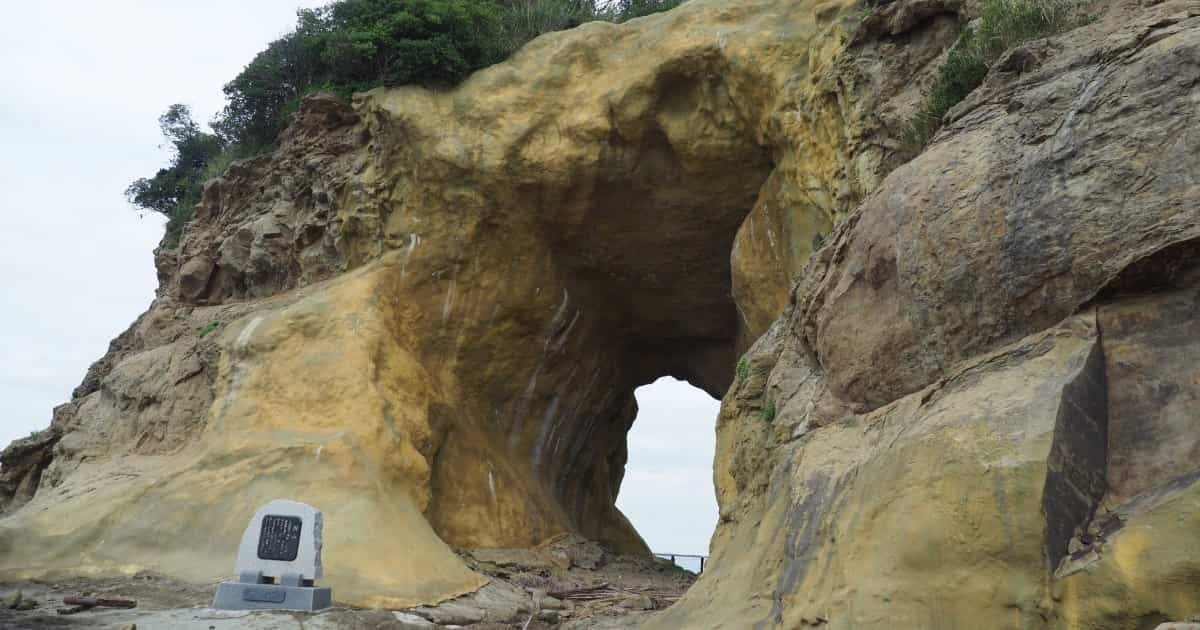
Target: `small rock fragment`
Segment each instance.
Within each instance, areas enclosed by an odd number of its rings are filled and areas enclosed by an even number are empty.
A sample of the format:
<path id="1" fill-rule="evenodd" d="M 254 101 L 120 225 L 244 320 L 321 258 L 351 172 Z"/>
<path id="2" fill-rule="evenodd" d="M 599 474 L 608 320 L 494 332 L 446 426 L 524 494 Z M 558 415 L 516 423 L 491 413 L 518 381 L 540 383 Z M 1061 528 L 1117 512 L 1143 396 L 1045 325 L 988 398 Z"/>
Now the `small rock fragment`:
<path id="1" fill-rule="evenodd" d="M 430 629 L 435 628 L 435 624 L 428 620 L 418 615 L 401 611 L 394 611 L 393 616 L 406 628 L 419 629 Z"/>
<path id="2" fill-rule="evenodd" d="M 456 602 L 447 602 L 434 607 L 422 607 L 413 610 L 419 615 L 439 625 L 468 625 L 484 621 L 485 617 L 484 611 L 476 607 Z"/>
<path id="3" fill-rule="evenodd" d="M 653 610 L 655 606 L 653 600 L 645 595 L 639 594 L 634 594 L 621 601 L 621 606 L 630 610 Z"/>

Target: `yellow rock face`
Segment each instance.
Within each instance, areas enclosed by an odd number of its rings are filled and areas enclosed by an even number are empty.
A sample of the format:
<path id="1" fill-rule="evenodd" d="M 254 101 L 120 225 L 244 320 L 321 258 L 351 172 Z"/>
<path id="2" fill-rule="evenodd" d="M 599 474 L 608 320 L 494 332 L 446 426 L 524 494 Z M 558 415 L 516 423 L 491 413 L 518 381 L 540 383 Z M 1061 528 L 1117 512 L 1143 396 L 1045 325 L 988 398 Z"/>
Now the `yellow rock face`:
<path id="1" fill-rule="evenodd" d="M 408 606 L 475 589 L 483 581 L 467 569 L 433 531 L 423 514 L 430 500 L 430 451 L 437 448 L 429 417 L 431 393 L 422 386 L 431 379 L 387 330 L 388 311 L 378 298 L 385 272 L 355 272 L 281 308 L 261 310 L 229 327 L 222 335 L 214 402 L 205 427 L 185 450 L 171 455 L 122 460 L 95 467 L 84 465 L 66 482 L 19 513 L 6 558 L 28 568 L 105 571 L 115 568 L 154 568 L 200 581 L 229 573 L 233 555 L 229 545 L 257 507 L 273 497 L 287 496 L 322 507 L 326 520 L 326 570 L 347 600 L 373 606 Z M 41 558 L 46 527 L 67 538 L 53 564 Z M 79 484 L 95 484 L 103 488 L 99 494 L 81 490 Z M 46 511 L 30 509 L 44 501 L 50 506 Z"/>
<path id="2" fill-rule="evenodd" d="M 1110 3 L 1087 26 L 1026 48 L 1035 65 L 1016 73 L 1001 66 L 954 112 L 932 146 L 884 179 L 853 215 L 840 222 L 800 276 L 787 311 L 744 357 L 748 368 L 722 403 L 715 476 L 722 514 L 706 573 L 679 604 L 647 623 L 646 628 L 1147 628 L 1200 611 L 1197 542 L 1197 373 L 1195 208 L 1194 156 L 1182 157 L 1195 138 L 1179 136 L 1174 111 L 1191 110 L 1195 94 L 1165 76 L 1199 76 L 1190 61 L 1200 47 L 1200 20 L 1182 4 L 1165 3 L 1150 11 L 1130 3 Z M 920 5 L 896 3 L 879 20 L 893 24 Z M 1143 109 L 1136 94 L 1152 94 L 1159 105 Z"/>
<path id="3" fill-rule="evenodd" d="M 723 495 L 723 521 L 714 545 L 713 571 L 692 588 L 681 605 L 668 611 L 649 627 L 739 627 L 738 619 L 755 618 L 786 627 L 827 624 L 837 627 L 1017 627 L 1050 613 L 1041 543 L 1045 524 L 1040 512 L 1046 468 L 1064 387 L 1082 377 L 1096 343 L 1094 325 L 1082 319 L 979 362 L 926 391 L 865 416 L 824 417 L 829 390 L 810 374 L 797 376 L 806 367 L 803 357 L 788 349 L 753 352 L 756 373 L 725 401 L 719 431 L 727 436 L 741 423 L 756 422 L 758 439 L 723 445 L 735 463 L 734 480 L 755 471 L 764 478 Z M 765 369 L 770 372 L 767 396 L 778 396 L 779 412 L 769 424 L 757 416 L 755 391 Z M 763 463 L 748 463 L 760 449 L 775 454 Z M 792 390 L 787 381 L 798 378 L 803 382 L 792 397 L 777 393 Z"/>

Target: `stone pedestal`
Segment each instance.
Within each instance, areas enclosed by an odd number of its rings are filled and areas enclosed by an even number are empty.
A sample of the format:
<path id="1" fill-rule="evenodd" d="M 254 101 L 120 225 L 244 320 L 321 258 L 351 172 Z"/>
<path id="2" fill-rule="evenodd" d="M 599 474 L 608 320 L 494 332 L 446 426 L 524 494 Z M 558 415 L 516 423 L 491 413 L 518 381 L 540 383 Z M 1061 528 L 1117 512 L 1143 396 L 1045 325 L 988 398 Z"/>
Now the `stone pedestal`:
<path id="1" fill-rule="evenodd" d="M 291 586 L 271 584 L 254 584 L 242 582 L 222 582 L 218 586 L 213 603 L 213 608 L 227 610 L 283 609 L 313 611 L 331 606 L 331 589 L 327 587 L 299 586 Z"/>

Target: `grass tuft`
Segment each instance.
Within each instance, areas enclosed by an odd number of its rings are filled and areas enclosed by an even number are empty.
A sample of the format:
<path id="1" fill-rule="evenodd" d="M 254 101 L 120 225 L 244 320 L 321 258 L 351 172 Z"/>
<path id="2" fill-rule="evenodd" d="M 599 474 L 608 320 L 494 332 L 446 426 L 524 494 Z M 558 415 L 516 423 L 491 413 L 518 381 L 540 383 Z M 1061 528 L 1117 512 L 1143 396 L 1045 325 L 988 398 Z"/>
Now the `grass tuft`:
<path id="1" fill-rule="evenodd" d="M 949 52 L 924 103 L 903 134 L 904 143 L 914 154 L 922 150 L 940 127 L 947 112 L 963 100 L 983 82 L 991 66 L 1006 51 L 1023 43 L 1068 30 L 1087 21 L 1082 0 L 985 0 L 980 18 L 976 24 L 967 28 Z"/>
<path id="2" fill-rule="evenodd" d="M 748 379 L 751 370 L 750 365 L 746 359 L 740 359 L 736 365 L 735 372 L 738 383 Z"/>
<path id="3" fill-rule="evenodd" d="M 201 339 L 205 337 L 218 329 L 221 325 L 221 321 L 212 321 L 202 327 L 198 330 L 198 334 Z"/>
<path id="4" fill-rule="evenodd" d="M 762 410 L 761 415 L 762 419 L 767 423 L 772 423 L 776 416 L 776 406 L 774 402 L 768 402 Z"/>

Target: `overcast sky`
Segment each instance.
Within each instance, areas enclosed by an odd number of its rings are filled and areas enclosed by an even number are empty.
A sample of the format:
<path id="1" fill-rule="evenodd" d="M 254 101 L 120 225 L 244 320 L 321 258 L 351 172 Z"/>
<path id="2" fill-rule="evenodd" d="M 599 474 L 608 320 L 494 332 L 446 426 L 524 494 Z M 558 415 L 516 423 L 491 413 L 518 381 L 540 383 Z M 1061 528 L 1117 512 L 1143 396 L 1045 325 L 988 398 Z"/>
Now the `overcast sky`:
<path id="1" fill-rule="evenodd" d="M 713 457 L 715 449 L 715 423 L 719 409 L 719 402 L 684 382 L 665 377 L 652 384 L 641 387 L 636 392 L 640 412 L 629 435 L 629 459 L 617 505 L 633 523 L 654 552 L 707 555 L 709 539 L 719 517 L 713 484 Z"/>
<path id="2" fill-rule="evenodd" d="M 324 1 L 272 0 L 109 0 L 18 3 L 8 7 L 0 24 L 0 65 L 6 84 L 0 99 L 0 359 L 0 446 L 49 425 L 51 408 L 67 400 L 90 364 L 104 354 L 109 342 L 149 306 L 157 282 L 151 254 L 161 235 L 163 221 L 157 216 L 142 216 L 124 201 L 123 190 L 135 178 L 152 175 L 166 160 L 156 118 L 173 102 L 189 104 L 197 121 L 209 121 L 224 103 L 221 89 L 265 44 L 292 29 L 296 8 L 320 6 Z M 666 379 L 637 392 L 642 411 L 631 434 L 630 464 L 618 503 L 655 550 L 704 554 L 717 516 L 711 477 L 717 401 L 681 383 Z"/>

